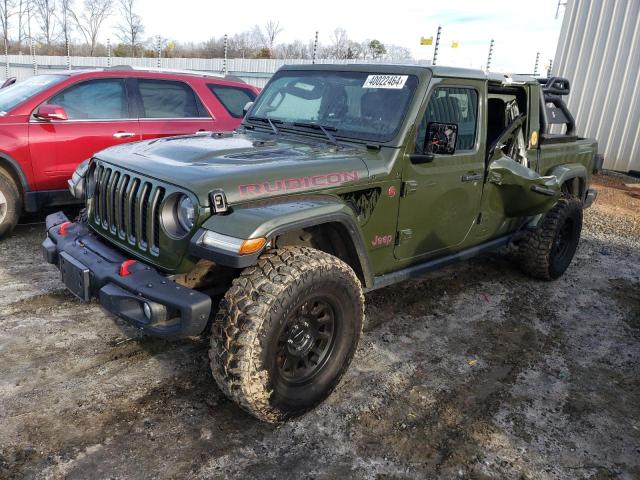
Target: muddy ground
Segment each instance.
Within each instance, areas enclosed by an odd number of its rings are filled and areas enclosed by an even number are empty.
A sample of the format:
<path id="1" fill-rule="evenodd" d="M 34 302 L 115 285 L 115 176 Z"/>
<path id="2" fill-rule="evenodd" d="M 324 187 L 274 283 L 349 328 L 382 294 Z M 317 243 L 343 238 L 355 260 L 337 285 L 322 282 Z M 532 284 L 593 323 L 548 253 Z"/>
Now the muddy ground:
<path id="1" fill-rule="evenodd" d="M 341 385 L 323 406 L 295 421 L 276 427 L 255 421 L 224 398 L 209 375 L 206 340 L 192 339 L 172 343 L 150 338 L 105 314 L 96 303 L 82 304 L 64 291 L 55 268 L 44 263 L 39 248 L 45 230 L 43 224 L 20 225 L 14 235 L 0 244 L 0 478 L 407 478 L 640 479 L 640 241 L 605 203 L 589 211 L 579 252 L 565 277 L 546 284 L 526 278 L 502 255 L 494 254 L 367 295 L 367 326 L 355 360 Z M 633 199 L 629 208 L 631 221 L 640 214 L 640 200 Z"/>

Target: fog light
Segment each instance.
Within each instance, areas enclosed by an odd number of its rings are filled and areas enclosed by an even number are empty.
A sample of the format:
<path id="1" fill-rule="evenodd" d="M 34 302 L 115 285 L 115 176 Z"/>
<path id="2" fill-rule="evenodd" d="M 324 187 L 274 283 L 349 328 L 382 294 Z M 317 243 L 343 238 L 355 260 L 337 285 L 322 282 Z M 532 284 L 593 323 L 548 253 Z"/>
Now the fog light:
<path id="1" fill-rule="evenodd" d="M 152 316 L 152 312 L 151 307 L 148 303 L 145 302 L 143 305 L 143 312 L 145 316 L 148 320 L 151 320 Z"/>

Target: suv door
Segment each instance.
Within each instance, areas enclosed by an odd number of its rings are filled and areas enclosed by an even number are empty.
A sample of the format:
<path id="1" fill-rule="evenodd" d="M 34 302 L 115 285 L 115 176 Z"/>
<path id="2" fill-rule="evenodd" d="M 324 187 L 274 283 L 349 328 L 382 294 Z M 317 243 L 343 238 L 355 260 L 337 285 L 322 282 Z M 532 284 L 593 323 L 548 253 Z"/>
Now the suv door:
<path id="1" fill-rule="evenodd" d="M 34 168 L 54 177 L 69 178 L 79 163 L 90 157 L 96 152 L 111 146 L 140 139 L 138 120 L 130 113 L 126 82 L 121 78 L 103 78 L 82 81 L 67 87 L 52 96 L 46 103 L 63 106 L 68 116 L 68 120 L 44 121 L 32 117 L 29 124 L 29 139 L 31 156 L 33 160 Z M 52 186 L 52 188 L 65 188 L 64 184 Z"/>
<path id="2" fill-rule="evenodd" d="M 428 125 L 432 122 L 457 125 L 458 131 L 454 154 L 433 154 L 433 159 L 428 163 L 415 163 L 410 160 L 410 155 L 405 155 L 406 161 L 403 171 L 403 186 L 398 219 L 398 236 L 394 253 L 397 259 L 415 259 L 459 250 L 464 244 L 479 214 L 485 169 L 484 156 L 484 139 L 479 134 L 483 108 L 480 100 L 485 98 L 485 82 L 465 80 L 463 85 L 453 80 L 443 80 L 430 92 L 425 112 L 417 129 L 415 147 L 411 153 L 422 154 L 424 150 Z"/>
<path id="3" fill-rule="evenodd" d="M 213 130 L 213 120 L 199 98 L 190 85 L 182 81 L 140 78 L 136 80 L 141 134 L 143 139 L 177 135 L 182 135 Z"/>
<path id="4" fill-rule="evenodd" d="M 218 129 L 225 131 L 230 131 L 236 129 L 244 116 L 244 108 L 248 102 L 253 102 L 257 96 L 255 92 L 248 88 L 234 86 L 208 83 L 207 87 L 221 106 L 220 110 L 226 114 L 224 118 L 218 118 Z"/>

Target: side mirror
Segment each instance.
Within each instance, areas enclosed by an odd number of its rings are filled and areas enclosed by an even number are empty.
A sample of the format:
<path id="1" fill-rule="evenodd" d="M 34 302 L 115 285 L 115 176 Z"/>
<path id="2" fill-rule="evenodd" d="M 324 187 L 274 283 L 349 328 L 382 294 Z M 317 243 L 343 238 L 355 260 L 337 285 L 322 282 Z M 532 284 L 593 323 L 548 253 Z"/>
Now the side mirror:
<path id="1" fill-rule="evenodd" d="M 252 107 L 254 103 L 255 102 L 249 101 L 251 102 L 247 102 L 243 108 L 243 115 L 246 115 L 248 112 Z"/>
<path id="2" fill-rule="evenodd" d="M 45 104 L 40 106 L 34 114 L 35 117 L 39 119 L 51 121 L 54 120 L 68 120 L 68 116 L 66 112 L 62 106 L 51 104 Z"/>
<path id="3" fill-rule="evenodd" d="M 457 140 L 458 128 L 457 124 L 434 122 L 430 122 L 427 127 L 424 149 L 424 154 L 436 154 L 453 155 L 455 152 Z"/>

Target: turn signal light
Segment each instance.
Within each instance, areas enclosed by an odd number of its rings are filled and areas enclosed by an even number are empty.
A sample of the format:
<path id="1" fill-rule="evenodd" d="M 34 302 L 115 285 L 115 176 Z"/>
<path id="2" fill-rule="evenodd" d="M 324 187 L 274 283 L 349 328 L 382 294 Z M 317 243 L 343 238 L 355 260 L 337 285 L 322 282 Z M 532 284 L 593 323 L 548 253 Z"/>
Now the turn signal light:
<path id="1" fill-rule="evenodd" d="M 260 237 L 259 238 L 249 239 L 244 241 L 241 246 L 238 253 L 241 255 L 245 255 L 254 253 L 260 250 L 265 246 L 266 242 L 266 238 Z"/>
<path id="2" fill-rule="evenodd" d="M 73 222 L 71 222 L 67 221 L 67 222 L 62 223 L 59 228 L 58 233 L 59 235 L 64 236 L 68 233 L 68 228 L 73 225 Z"/>
<path id="3" fill-rule="evenodd" d="M 124 260 L 120 266 L 119 271 L 119 275 L 123 277 L 131 274 L 130 269 L 131 266 L 137 262 L 134 260 Z"/>

